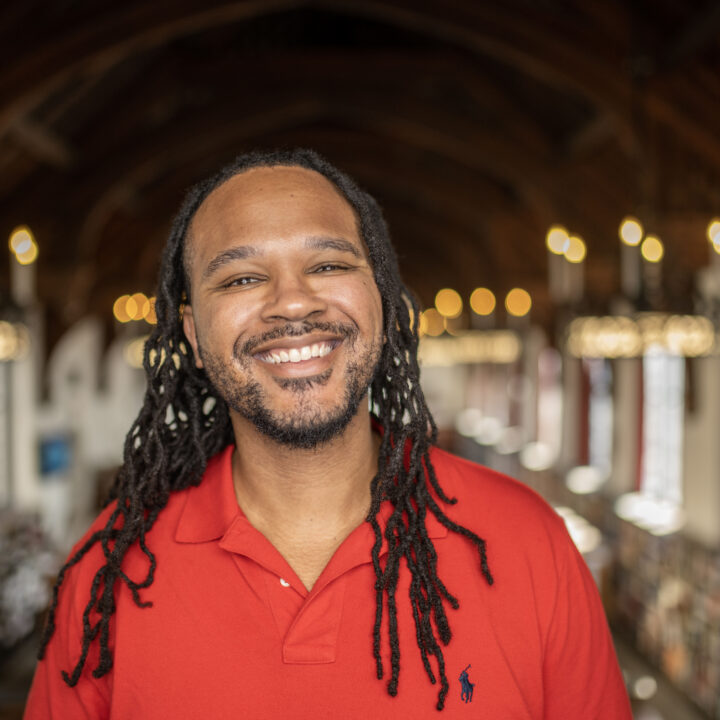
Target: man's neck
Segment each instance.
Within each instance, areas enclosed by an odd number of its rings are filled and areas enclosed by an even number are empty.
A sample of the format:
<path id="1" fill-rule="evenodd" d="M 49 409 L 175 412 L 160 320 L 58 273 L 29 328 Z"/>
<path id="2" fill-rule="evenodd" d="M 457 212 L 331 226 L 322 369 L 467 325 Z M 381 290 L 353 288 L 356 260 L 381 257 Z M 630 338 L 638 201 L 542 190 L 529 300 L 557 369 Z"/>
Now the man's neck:
<path id="1" fill-rule="evenodd" d="M 368 412 L 359 412 L 341 435 L 313 450 L 295 449 L 281 445 L 260 433 L 245 420 L 233 418 L 237 449 L 233 458 L 233 479 L 238 502 L 251 523 L 267 537 L 283 555 L 307 587 L 312 586 L 332 554 L 349 533 L 365 519 L 370 503 L 370 483 L 377 470 L 377 462 L 380 439 L 372 430 Z"/>

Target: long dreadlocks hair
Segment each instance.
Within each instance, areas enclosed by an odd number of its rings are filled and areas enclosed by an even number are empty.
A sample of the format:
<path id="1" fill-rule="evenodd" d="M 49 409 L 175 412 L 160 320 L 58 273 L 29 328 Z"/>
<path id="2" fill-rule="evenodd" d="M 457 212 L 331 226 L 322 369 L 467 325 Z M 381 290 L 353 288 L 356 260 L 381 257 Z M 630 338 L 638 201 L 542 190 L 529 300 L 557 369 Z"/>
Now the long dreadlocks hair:
<path id="1" fill-rule="evenodd" d="M 473 542 L 479 553 L 479 565 L 488 585 L 494 582 L 487 563 L 485 542 L 472 531 L 453 522 L 443 511 L 430 491 L 447 504 L 456 503 L 442 490 L 429 457 L 430 447 L 437 439 L 437 430 L 420 387 L 417 354 L 418 303 L 401 281 L 396 257 L 379 206 L 348 177 L 310 149 L 244 154 L 217 174 L 191 189 L 174 221 L 162 260 L 156 304 L 157 323 L 145 345 L 143 366 L 148 379 L 144 403 L 124 442 L 124 462 L 118 473 L 106 504 L 117 501 L 104 528 L 92 534 L 60 570 L 39 654 L 41 659 L 54 631 L 59 590 L 68 572 L 99 542 L 106 562 L 95 574 L 84 613 L 81 655 L 73 671 L 61 673 L 69 687 L 78 683 L 92 641 L 99 641 L 99 663 L 92 673 L 97 679 L 111 671 L 112 659 L 108 644 L 110 619 L 115 609 L 114 593 L 119 583 L 125 583 L 138 607 L 151 606 L 139 594 L 153 583 L 157 560 L 145 541 L 147 534 L 172 493 L 199 484 L 209 459 L 234 440 L 227 407 L 215 392 L 204 371 L 196 368 L 182 329 L 181 310 L 191 293 L 183 258 L 188 228 L 198 208 L 211 191 L 233 176 L 255 167 L 294 166 L 318 172 L 327 178 L 354 209 L 360 233 L 367 248 L 382 301 L 386 341 L 370 389 L 370 400 L 383 430 L 377 473 L 371 482 L 371 504 L 367 519 L 376 535 L 371 555 L 375 573 L 376 610 L 372 646 L 378 678 L 384 678 L 380 634 L 383 612 L 387 609 L 391 668 L 387 689 L 391 697 L 397 694 L 400 665 L 396 592 L 402 558 L 411 574 L 410 601 L 422 663 L 431 683 L 438 682 L 429 658 L 434 656 L 440 683 L 437 706 L 441 711 L 449 688 L 441 644 L 449 643 L 451 636 L 445 605 L 460 606 L 437 574 L 437 554 L 425 528 L 428 511 L 443 525 Z M 149 561 L 147 577 L 138 583 L 123 571 L 123 557 L 136 542 Z M 377 514 L 385 500 L 394 508 L 385 527 L 381 529 Z M 388 541 L 387 559 L 379 560 L 383 537 Z M 95 624 L 90 621 L 94 610 L 101 616 Z"/>

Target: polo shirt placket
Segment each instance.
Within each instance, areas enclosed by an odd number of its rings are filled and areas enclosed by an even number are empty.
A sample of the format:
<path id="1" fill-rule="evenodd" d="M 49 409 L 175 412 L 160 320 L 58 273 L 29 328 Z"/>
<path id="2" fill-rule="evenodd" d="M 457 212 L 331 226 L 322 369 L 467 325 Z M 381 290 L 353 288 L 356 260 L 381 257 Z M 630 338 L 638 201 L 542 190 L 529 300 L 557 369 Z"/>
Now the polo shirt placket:
<path id="1" fill-rule="evenodd" d="M 319 664 L 336 662 L 337 643 L 349 573 L 361 566 L 371 564 L 371 549 L 376 539 L 368 523 L 363 523 L 344 540 L 318 578 L 311 590 L 307 590 L 292 568 L 277 550 L 249 521 L 235 500 L 232 476 L 232 447 L 228 447 L 219 459 L 214 478 L 207 477 L 189 499 L 178 527 L 177 539 L 191 540 L 185 533 L 189 525 L 200 528 L 209 515 L 204 514 L 208 504 L 218 502 L 214 512 L 225 519 L 235 512 L 234 517 L 219 541 L 219 547 L 232 554 L 236 566 L 256 593 L 263 595 L 272 613 L 278 634 L 283 662 L 287 664 Z M 428 523 L 428 531 L 431 538 L 445 537 L 447 530 L 432 516 Z M 392 510 L 388 503 L 381 509 L 381 528 Z M 207 502 L 197 502 L 200 493 L 213 495 Z M 381 557 L 387 553 L 387 541 L 383 539 Z"/>

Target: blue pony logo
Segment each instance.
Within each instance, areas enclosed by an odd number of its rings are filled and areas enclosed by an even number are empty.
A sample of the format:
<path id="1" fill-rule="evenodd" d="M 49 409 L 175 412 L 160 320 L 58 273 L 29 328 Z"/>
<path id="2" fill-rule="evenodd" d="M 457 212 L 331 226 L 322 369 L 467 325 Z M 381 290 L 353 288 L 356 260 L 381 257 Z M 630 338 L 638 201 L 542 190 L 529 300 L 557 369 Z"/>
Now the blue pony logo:
<path id="1" fill-rule="evenodd" d="M 473 695 L 474 683 L 471 683 L 467 672 L 471 665 L 469 665 L 460 673 L 459 680 L 461 684 L 461 700 L 466 703 L 471 702 Z"/>

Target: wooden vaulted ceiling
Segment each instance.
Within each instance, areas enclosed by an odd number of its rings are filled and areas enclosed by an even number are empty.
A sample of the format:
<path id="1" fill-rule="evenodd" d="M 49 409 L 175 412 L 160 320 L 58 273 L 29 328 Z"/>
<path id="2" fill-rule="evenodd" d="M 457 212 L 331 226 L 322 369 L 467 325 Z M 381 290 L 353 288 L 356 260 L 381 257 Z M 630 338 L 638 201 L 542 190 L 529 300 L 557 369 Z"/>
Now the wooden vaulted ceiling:
<path id="1" fill-rule="evenodd" d="M 287 0 L 177 0 L 171 3 L 11 0 L 0 7 L 0 230 L 7 236 L 15 225 L 29 224 L 39 241 L 38 283 L 52 341 L 74 321 L 92 312 L 110 320 L 113 300 L 123 292 L 152 291 L 169 222 L 188 186 L 248 148 L 301 145 L 316 148 L 359 180 L 384 206 L 407 282 L 428 305 L 440 287 L 452 286 L 466 296 L 479 284 L 501 293 L 520 285 L 532 293 L 536 316 L 545 323 L 551 316 L 544 235 L 550 223 L 561 222 L 584 238 L 588 247 L 586 286 L 589 306 L 600 310 L 619 287 L 617 225 L 625 213 L 637 213 L 666 240 L 666 301 L 677 309 L 689 309 L 692 274 L 708 260 L 705 224 L 720 211 L 720 135 L 715 131 L 720 115 L 719 4 L 670 0 L 601 1 L 361 0 L 306 2 Z M 7 278 L 9 256 L 3 252 L 1 270 Z"/>

